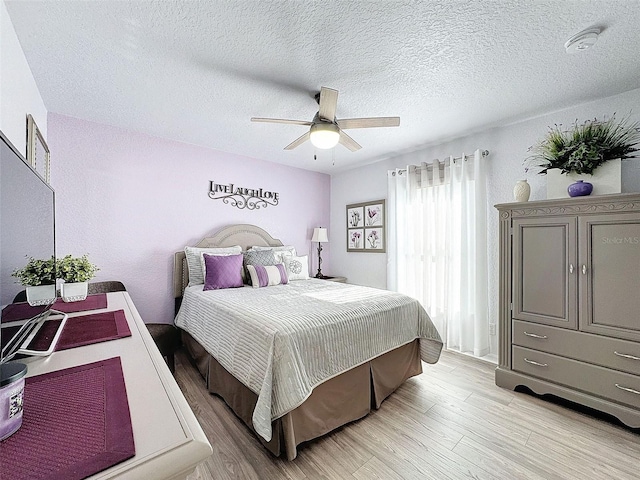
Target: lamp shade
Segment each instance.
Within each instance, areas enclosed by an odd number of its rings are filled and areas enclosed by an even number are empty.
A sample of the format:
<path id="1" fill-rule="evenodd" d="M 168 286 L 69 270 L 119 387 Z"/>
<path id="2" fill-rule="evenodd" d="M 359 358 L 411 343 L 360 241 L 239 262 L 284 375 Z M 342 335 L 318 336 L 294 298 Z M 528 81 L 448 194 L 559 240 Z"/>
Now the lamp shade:
<path id="1" fill-rule="evenodd" d="M 314 230 L 311 242 L 328 243 L 328 240 L 327 229 L 322 227 L 315 227 Z"/>
<path id="2" fill-rule="evenodd" d="M 314 123 L 310 129 L 310 141 L 316 148 L 323 149 L 329 149 L 335 147 L 339 141 L 340 135 L 339 129 L 337 125 L 330 123 Z"/>

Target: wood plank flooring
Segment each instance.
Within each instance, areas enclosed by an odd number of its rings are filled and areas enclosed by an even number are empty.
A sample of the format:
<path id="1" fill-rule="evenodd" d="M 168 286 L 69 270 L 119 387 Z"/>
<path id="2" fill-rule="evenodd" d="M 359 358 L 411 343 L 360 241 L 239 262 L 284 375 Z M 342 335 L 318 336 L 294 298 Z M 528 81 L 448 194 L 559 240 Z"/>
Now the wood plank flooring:
<path id="1" fill-rule="evenodd" d="M 201 377 L 184 352 L 176 354 L 176 379 L 213 447 L 213 455 L 199 465 L 188 480 L 229 479 L 513 479 L 640 479 L 640 434 L 615 424 L 527 394 L 504 390 L 494 385 L 494 365 L 455 353 L 444 352 L 438 365 L 424 365 L 424 374 L 411 379 L 367 417 L 339 429 L 299 449 L 298 457 L 292 462 L 273 457 L 220 399 L 208 393 Z"/>

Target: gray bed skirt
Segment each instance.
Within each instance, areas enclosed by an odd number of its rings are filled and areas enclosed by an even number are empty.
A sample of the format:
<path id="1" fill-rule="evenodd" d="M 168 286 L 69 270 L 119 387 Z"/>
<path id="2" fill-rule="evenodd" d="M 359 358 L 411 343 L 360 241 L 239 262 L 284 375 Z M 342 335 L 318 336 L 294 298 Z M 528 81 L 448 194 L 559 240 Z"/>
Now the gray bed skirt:
<path id="1" fill-rule="evenodd" d="M 377 409 L 385 399 L 409 378 L 422 373 L 419 339 L 412 342 L 377 357 L 366 363 L 353 368 L 317 386 L 307 400 L 295 409 L 272 422 L 273 435 L 269 443 L 257 434 L 256 436 L 270 452 L 277 456 L 284 452 L 288 460 L 293 460 L 297 455 L 297 445 L 321 436 L 343 425 L 366 416 L 373 408 Z M 234 377 L 223 367 L 194 339 L 186 332 L 182 331 L 183 342 L 205 380 L 208 390 L 224 399 L 227 404 L 246 425 L 253 430 L 252 415 L 258 396 Z"/>

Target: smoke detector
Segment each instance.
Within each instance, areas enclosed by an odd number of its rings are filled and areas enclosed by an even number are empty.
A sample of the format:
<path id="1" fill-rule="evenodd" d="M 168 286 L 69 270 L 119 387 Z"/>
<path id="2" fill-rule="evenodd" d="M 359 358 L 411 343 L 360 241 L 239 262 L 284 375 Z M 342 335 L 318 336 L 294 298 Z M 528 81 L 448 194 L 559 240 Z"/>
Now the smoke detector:
<path id="1" fill-rule="evenodd" d="M 597 41 L 598 37 L 600 33 L 600 29 L 596 28 L 591 28 L 580 32 L 569 39 L 565 44 L 565 48 L 567 53 L 571 54 L 583 51 L 588 49 L 594 45 Z"/>

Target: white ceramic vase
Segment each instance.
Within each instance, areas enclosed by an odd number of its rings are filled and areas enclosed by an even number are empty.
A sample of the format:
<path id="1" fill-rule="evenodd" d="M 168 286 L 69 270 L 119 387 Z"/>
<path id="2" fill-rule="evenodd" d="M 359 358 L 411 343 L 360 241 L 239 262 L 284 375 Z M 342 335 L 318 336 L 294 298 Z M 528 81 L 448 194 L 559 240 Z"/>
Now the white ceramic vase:
<path id="1" fill-rule="evenodd" d="M 518 180 L 515 185 L 513 190 L 514 198 L 516 202 L 528 202 L 530 195 L 530 186 L 526 180 Z"/>
<path id="2" fill-rule="evenodd" d="M 66 283 L 66 282 L 61 284 L 60 291 L 61 289 L 61 296 L 64 302 L 72 302 L 85 300 L 87 296 L 88 290 L 88 282 Z"/>

